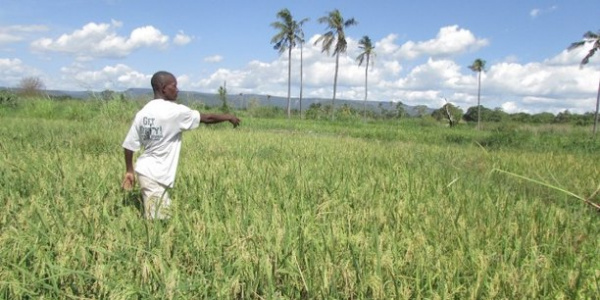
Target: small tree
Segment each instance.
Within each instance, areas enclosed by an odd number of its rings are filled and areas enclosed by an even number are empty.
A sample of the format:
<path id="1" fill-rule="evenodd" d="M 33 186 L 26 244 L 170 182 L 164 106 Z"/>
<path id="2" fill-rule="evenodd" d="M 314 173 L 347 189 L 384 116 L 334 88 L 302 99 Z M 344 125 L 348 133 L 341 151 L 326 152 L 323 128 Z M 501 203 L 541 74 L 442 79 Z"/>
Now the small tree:
<path id="1" fill-rule="evenodd" d="M 463 111 L 446 100 L 446 103 L 439 109 L 433 111 L 431 115 L 433 118 L 439 121 L 446 119 L 448 121 L 450 128 L 457 124 L 459 119 L 461 119 L 463 115 Z"/>
<path id="2" fill-rule="evenodd" d="M 427 111 L 428 107 L 424 105 L 418 105 L 414 107 L 415 112 L 416 110 L 417 117 L 421 117 L 425 116 Z"/>
<path id="3" fill-rule="evenodd" d="M 39 77 L 26 77 L 21 80 L 18 87 L 20 94 L 26 97 L 36 97 L 42 95 L 42 91 L 46 88 L 43 82 Z"/>
<path id="4" fill-rule="evenodd" d="M 0 90 L 0 106 L 8 106 L 12 107 L 16 106 L 15 95 L 11 92 L 7 90 Z"/>
<path id="5" fill-rule="evenodd" d="M 115 97 L 115 92 L 109 89 L 106 89 L 100 93 L 100 96 L 101 100 L 105 101 L 109 101 L 114 99 Z"/>
<path id="6" fill-rule="evenodd" d="M 224 113 L 228 113 L 230 112 L 230 108 L 227 101 L 227 96 L 226 83 L 224 83 L 224 86 L 219 87 L 218 91 L 219 99 L 220 99 L 222 103 L 221 110 Z"/>
<path id="7" fill-rule="evenodd" d="M 405 118 L 408 115 L 406 111 L 405 105 L 400 101 L 396 103 L 396 107 L 397 117 L 399 119 Z"/>
<path id="8" fill-rule="evenodd" d="M 573 118 L 573 116 L 569 110 L 568 109 L 561 112 L 559 112 L 556 116 L 554 120 L 554 123 L 562 124 L 569 123 Z"/>
<path id="9" fill-rule="evenodd" d="M 491 114 L 492 110 L 481 105 L 470 107 L 469 107 L 466 112 L 463 116 L 463 119 L 468 122 L 480 122 L 481 120 L 488 121 L 489 121 L 489 117 Z"/>

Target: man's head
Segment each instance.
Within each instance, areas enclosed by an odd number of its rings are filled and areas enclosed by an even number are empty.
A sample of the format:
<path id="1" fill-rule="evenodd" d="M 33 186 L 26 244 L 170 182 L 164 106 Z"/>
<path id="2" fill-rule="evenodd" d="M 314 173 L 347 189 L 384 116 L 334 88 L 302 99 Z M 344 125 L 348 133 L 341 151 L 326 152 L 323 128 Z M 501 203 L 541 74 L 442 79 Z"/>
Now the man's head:
<path id="1" fill-rule="evenodd" d="M 177 99 L 178 92 L 177 83 L 175 76 L 171 73 L 164 71 L 158 71 L 153 75 L 151 79 L 151 83 L 153 90 L 155 100 L 160 98 L 165 100 L 174 101 Z"/>

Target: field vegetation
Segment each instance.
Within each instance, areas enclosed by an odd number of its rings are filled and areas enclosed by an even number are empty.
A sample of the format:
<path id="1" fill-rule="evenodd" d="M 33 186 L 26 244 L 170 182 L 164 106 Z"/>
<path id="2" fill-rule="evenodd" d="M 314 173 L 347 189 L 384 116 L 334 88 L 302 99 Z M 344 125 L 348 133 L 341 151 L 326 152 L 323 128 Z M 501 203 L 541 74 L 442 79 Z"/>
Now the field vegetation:
<path id="1" fill-rule="evenodd" d="M 600 211 L 591 204 L 600 202 L 600 139 L 592 137 L 590 127 L 561 124 L 483 123 L 479 131 L 472 122 L 450 126 L 431 117 L 384 120 L 364 119 L 362 114 L 339 114 L 336 120 L 287 118 L 284 112 L 261 107 L 236 112 L 243 122 L 236 130 L 224 124 L 203 127 L 185 134 L 176 186 L 171 195 L 175 203 L 174 217 L 167 222 L 150 222 L 141 218 L 138 192 L 127 193 L 119 188 L 124 169 L 121 144 L 134 114 L 145 102 L 134 100 L 54 100 L 38 99 L 15 99 L 0 103 L 0 253 L 0 298 L 129 299 L 133 298 L 188 299 L 590 299 L 600 295 Z"/>

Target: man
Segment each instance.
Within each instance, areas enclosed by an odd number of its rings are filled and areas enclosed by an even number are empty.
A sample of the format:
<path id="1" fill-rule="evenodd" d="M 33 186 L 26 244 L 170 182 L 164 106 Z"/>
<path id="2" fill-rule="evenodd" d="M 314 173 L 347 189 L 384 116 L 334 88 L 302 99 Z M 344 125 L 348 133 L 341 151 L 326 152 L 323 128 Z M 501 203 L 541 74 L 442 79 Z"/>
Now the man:
<path id="1" fill-rule="evenodd" d="M 210 124 L 228 121 L 235 127 L 239 126 L 240 121 L 236 116 L 225 114 L 202 114 L 183 105 L 175 102 L 178 94 L 177 81 L 173 74 L 163 71 L 158 71 L 151 77 L 151 84 L 155 98 L 147 103 L 137 114 L 122 145 L 124 149 L 126 170 L 122 185 L 125 190 L 132 190 L 135 183 L 136 175 L 140 185 L 144 205 L 144 217 L 148 219 L 166 219 L 170 217 L 169 209 L 171 202 L 168 191 L 174 184 L 181 146 L 181 132 L 197 128 L 200 123 Z M 133 157 L 134 153 L 142 148 L 145 149 L 136 162 L 134 175 Z"/>

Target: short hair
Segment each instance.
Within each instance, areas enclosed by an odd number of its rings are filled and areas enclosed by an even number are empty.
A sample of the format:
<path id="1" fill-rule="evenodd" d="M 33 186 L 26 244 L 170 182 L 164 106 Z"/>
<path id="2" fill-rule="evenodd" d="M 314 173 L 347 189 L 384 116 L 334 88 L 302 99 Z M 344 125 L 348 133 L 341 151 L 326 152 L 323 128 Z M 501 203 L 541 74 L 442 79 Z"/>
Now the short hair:
<path id="1" fill-rule="evenodd" d="M 175 78 L 173 74 L 169 72 L 165 71 L 158 71 L 152 76 L 151 81 L 151 85 L 154 92 L 161 92 L 162 88 L 165 84 L 166 80 L 171 78 Z"/>

